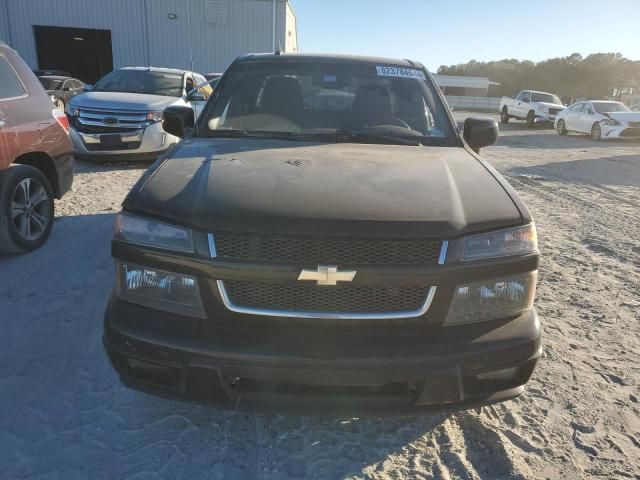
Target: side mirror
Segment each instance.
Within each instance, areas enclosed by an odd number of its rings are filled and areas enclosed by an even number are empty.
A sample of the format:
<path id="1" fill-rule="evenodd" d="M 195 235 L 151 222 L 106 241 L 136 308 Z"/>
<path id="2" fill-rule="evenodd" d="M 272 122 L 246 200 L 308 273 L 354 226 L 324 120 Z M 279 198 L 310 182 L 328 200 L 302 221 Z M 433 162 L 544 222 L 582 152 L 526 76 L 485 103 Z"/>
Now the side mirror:
<path id="1" fill-rule="evenodd" d="M 178 106 L 170 106 L 165 109 L 162 116 L 162 125 L 165 132 L 180 138 L 184 138 L 186 134 L 187 129 L 194 128 L 195 120 L 195 116 L 193 111 L 190 107 Z"/>
<path id="2" fill-rule="evenodd" d="M 206 97 L 197 89 L 195 89 L 190 92 L 187 95 L 186 99 L 189 101 L 206 101 Z"/>
<path id="3" fill-rule="evenodd" d="M 463 137 L 467 144 L 477 153 L 478 153 L 481 148 L 495 144 L 498 140 L 499 132 L 497 121 L 487 118 L 467 118 L 464 123 Z"/>
<path id="4" fill-rule="evenodd" d="M 84 92 L 89 92 L 93 90 L 93 85 L 89 84 L 84 84 L 83 87 L 82 86 Z"/>

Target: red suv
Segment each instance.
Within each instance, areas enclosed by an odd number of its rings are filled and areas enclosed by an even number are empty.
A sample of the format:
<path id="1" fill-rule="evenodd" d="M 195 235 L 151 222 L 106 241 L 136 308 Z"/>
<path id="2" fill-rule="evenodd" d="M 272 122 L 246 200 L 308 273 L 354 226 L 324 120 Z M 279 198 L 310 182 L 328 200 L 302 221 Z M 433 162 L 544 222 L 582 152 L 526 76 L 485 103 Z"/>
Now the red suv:
<path id="1" fill-rule="evenodd" d="M 73 166 L 72 145 L 68 134 L 69 124 L 66 115 L 54 106 L 37 78 L 15 51 L 0 41 L 0 253 L 16 253 L 34 250 L 45 242 L 52 228 L 54 216 L 54 198 L 61 198 L 71 187 L 73 179 Z"/>

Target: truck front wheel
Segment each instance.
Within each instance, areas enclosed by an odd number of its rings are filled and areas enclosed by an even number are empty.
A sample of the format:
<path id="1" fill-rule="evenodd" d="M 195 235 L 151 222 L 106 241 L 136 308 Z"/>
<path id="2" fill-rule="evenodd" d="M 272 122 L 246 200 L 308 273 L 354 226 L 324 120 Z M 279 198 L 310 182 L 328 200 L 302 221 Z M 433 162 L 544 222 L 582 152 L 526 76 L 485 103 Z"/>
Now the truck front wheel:
<path id="1" fill-rule="evenodd" d="M 535 113 L 532 109 L 531 111 L 529 111 L 526 119 L 526 123 L 528 128 L 533 128 L 535 125 Z"/>
<path id="2" fill-rule="evenodd" d="M 505 124 L 509 123 L 510 117 L 508 113 L 507 107 L 503 107 L 501 114 L 501 123 L 503 124 Z"/>

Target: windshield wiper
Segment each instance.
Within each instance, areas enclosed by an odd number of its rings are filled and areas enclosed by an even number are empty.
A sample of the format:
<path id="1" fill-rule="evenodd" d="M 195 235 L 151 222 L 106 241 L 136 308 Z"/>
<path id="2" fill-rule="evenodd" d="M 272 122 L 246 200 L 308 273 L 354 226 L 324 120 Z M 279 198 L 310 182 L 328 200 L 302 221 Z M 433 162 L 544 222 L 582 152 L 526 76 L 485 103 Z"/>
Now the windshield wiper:
<path id="1" fill-rule="evenodd" d="M 416 139 L 400 137 L 391 135 L 345 130 L 333 130 L 335 131 L 299 132 L 282 132 L 282 136 L 299 140 L 310 140 L 333 141 L 337 143 L 361 143 L 388 144 L 401 145 L 418 146 L 422 143 Z"/>
<path id="2" fill-rule="evenodd" d="M 242 129 L 232 128 L 224 128 L 222 129 L 213 129 L 208 131 L 206 135 L 208 137 L 245 137 L 250 135 L 246 130 Z"/>
<path id="3" fill-rule="evenodd" d="M 401 137 L 390 135 L 344 130 L 327 130 L 295 132 L 289 131 L 248 131 L 243 129 L 231 128 L 209 130 L 206 136 L 213 137 L 252 137 L 280 139 L 299 141 L 315 141 L 342 143 L 362 143 L 385 144 L 416 146 L 423 145 L 419 139 Z"/>

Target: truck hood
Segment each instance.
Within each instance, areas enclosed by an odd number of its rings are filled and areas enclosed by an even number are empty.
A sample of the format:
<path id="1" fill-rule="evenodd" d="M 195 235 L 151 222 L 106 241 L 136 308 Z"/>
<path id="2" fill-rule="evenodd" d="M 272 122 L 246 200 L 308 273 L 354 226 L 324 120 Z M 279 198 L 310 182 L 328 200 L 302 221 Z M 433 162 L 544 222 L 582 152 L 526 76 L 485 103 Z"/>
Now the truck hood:
<path id="1" fill-rule="evenodd" d="M 418 237 L 449 238 L 471 232 L 515 225 L 524 222 L 520 212 L 498 179 L 505 182 L 462 147 L 420 147 L 387 145 L 307 143 L 256 139 L 215 139 L 179 143 L 166 161 L 158 161 L 141 178 L 122 204 L 126 210 L 189 226 L 202 231 L 233 230 L 250 232 L 391 237 Z"/>
<path id="2" fill-rule="evenodd" d="M 154 95 L 116 92 L 87 92 L 73 98 L 70 103 L 73 107 L 82 108 L 91 108 L 121 110 L 150 111 L 160 111 L 180 100 L 179 98 L 173 97 Z"/>
<path id="3" fill-rule="evenodd" d="M 625 122 L 640 122 L 640 112 L 634 112 L 632 111 L 628 112 L 608 112 L 603 115 L 613 118 L 618 121 Z"/>

